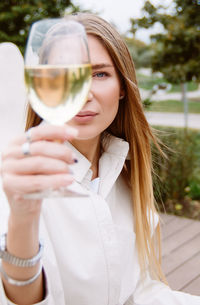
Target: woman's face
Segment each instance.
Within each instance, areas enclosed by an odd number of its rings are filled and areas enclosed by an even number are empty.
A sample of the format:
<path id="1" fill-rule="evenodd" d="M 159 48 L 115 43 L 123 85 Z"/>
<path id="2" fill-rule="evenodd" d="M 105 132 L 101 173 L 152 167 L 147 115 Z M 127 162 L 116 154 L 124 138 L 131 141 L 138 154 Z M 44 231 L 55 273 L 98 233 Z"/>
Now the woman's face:
<path id="1" fill-rule="evenodd" d="M 89 139 L 94 138 L 101 134 L 112 122 L 117 114 L 119 103 L 119 98 L 121 94 L 120 81 L 110 56 L 105 48 L 102 44 L 96 37 L 92 35 L 88 35 L 88 41 L 93 72 L 92 73 L 92 83 L 88 98 L 86 103 L 82 109 L 68 124 L 78 129 L 79 133 L 78 139 Z"/>

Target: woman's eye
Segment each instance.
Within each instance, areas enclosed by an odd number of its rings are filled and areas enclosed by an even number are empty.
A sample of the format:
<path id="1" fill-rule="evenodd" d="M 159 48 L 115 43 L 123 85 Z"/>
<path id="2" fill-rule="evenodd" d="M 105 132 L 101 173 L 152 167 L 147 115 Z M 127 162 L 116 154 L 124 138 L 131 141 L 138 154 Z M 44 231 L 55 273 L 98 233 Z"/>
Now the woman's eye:
<path id="1" fill-rule="evenodd" d="M 94 73 L 94 75 L 93 76 L 98 78 L 102 78 L 108 75 L 106 74 L 108 73 L 102 72 L 97 72 L 99 73 Z"/>

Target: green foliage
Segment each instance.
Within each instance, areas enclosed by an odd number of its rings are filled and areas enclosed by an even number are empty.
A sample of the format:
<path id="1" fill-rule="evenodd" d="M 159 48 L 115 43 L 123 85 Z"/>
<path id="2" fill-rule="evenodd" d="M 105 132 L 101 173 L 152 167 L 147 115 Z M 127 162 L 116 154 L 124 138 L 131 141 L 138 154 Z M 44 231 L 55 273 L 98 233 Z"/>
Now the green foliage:
<path id="1" fill-rule="evenodd" d="M 74 6 L 70 0 L 54 0 L 50 1 L 42 0 L 31 0 L 27 1 L 23 0 L 0 0 L 0 42 L 12 42 L 18 46 L 23 53 L 27 37 L 29 30 L 31 24 L 36 21 L 44 18 L 55 17 L 60 17 L 64 12 L 66 8 L 70 9 L 71 13 L 76 11 L 80 8 Z"/>
<path id="2" fill-rule="evenodd" d="M 188 191 L 188 196 L 194 200 L 198 200 L 200 197 L 200 179 L 198 180 L 190 181 L 188 188 L 188 189 L 185 190 Z"/>
<path id="3" fill-rule="evenodd" d="M 124 38 L 129 50 L 133 60 L 136 68 L 145 67 L 147 68 L 150 67 L 153 54 L 154 54 L 151 47 L 143 42 L 132 38 L 124 37 L 126 38 Z"/>
<path id="4" fill-rule="evenodd" d="M 159 152 L 153 149 L 154 171 L 155 171 L 154 180 L 154 187 L 156 200 L 159 204 L 161 210 L 165 210 L 174 214 L 191 216 L 194 211 L 197 212 L 196 208 L 193 207 L 197 204 L 198 210 L 198 216 L 200 220 L 200 204 L 193 202 L 195 200 L 200 200 L 200 166 L 199 168 L 200 160 L 200 131 L 188 130 L 187 133 L 184 129 L 160 127 L 159 126 L 161 142 L 165 145 L 163 149 L 168 157 L 168 159 L 162 157 Z"/>
<path id="5" fill-rule="evenodd" d="M 145 13 L 145 17 L 134 20 L 132 18 L 132 27 L 131 31 L 134 33 L 140 28 L 150 28 L 156 23 L 160 23 L 164 30 L 163 32 L 152 36 L 152 40 L 155 53 L 152 59 L 152 67 L 154 71 L 161 71 L 169 82 L 174 83 L 183 83 L 187 81 L 190 81 L 195 78 L 200 81 L 200 2 L 197 0 L 174 0 L 175 6 L 174 13 L 170 15 L 165 10 L 163 6 L 156 7 L 151 4 L 150 1 L 146 1 L 143 9 Z"/>
<path id="6" fill-rule="evenodd" d="M 147 98 L 142 101 L 144 109 L 146 110 L 150 110 L 150 108 L 152 104 L 152 102 L 150 98 Z"/>

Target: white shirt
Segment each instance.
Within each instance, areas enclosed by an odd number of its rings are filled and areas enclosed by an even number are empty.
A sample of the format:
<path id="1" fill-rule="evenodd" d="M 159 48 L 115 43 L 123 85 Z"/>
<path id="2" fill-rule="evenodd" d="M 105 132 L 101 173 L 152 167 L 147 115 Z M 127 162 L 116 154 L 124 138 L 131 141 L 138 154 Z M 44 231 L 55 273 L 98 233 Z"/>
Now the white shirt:
<path id="1" fill-rule="evenodd" d="M 111 137 L 99 162 L 99 178 L 95 183 L 98 188 L 91 188 L 91 180 L 92 176 L 91 163 L 72 146 L 68 144 L 76 154 L 79 162 L 72 166 L 76 182 L 83 191 L 88 193 L 89 197 L 57 198 L 44 199 L 40 232 L 45 242 L 45 251 L 43 261 L 47 282 L 48 291 L 45 300 L 37 304 L 44 305 L 171 305 L 200 305 L 200 297 L 174 291 L 165 285 L 148 277 L 141 281 L 141 277 L 136 245 L 136 238 L 134 230 L 134 221 L 130 193 L 120 174 L 129 150 L 128 143 L 115 137 Z M 6 297 L 1 282 L 0 285 L 0 305 L 12 304 Z M 2 228 L 6 228 L 5 223 Z"/>

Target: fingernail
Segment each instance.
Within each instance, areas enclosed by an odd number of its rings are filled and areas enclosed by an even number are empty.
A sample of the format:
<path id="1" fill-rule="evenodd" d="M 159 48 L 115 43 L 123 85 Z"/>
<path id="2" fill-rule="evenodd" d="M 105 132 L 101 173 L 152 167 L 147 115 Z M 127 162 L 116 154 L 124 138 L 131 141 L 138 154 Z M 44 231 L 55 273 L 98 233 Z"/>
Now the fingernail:
<path id="1" fill-rule="evenodd" d="M 73 151 L 72 154 L 72 162 L 74 163 L 78 163 L 78 160 L 75 153 Z"/>
<path id="2" fill-rule="evenodd" d="M 78 130 L 74 128 L 68 126 L 65 130 L 66 131 L 66 135 L 69 136 L 71 136 L 76 137 L 78 134 Z"/>

